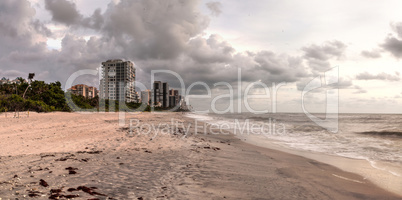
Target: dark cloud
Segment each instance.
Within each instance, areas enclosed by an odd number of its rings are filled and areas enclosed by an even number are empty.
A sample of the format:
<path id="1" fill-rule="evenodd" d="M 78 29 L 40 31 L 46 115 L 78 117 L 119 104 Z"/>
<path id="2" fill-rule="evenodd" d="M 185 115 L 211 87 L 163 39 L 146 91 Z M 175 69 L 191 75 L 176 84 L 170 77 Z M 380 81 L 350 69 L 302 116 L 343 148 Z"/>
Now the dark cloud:
<path id="1" fill-rule="evenodd" d="M 69 1 L 65 0 L 45 0 L 45 8 L 51 12 L 53 21 L 54 21 L 66 24 L 66 25 L 70 25 L 78 23 L 81 19 L 83 17 L 79 13 L 77 9 L 75 4 Z"/>
<path id="2" fill-rule="evenodd" d="M 397 58 L 401 58 L 402 56 L 402 40 L 399 39 L 391 35 L 387 37 L 384 42 L 381 46 L 383 48 Z"/>
<path id="3" fill-rule="evenodd" d="M 113 58 L 120 58 L 133 61 L 137 63 L 157 63 L 157 69 L 164 69 L 171 63 L 182 64 L 178 66 L 172 66 L 172 69 L 181 69 L 175 67 L 193 67 L 180 59 L 187 49 L 190 39 L 200 34 L 208 25 L 209 19 L 198 11 L 199 0 L 180 1 L 182 0 L 162 1 L 151 0 L 135 1 L 122 0 L 119 4 L 110 3 L 107 9 L 103 13 L 98 9 L 89 17 L 84 18 L 76 8 L 75 4 L 67 1 L 46 1 L 46 7 L 50 12 L 54 23 L 63 23 L 74 27 L 63 37 L 61 50 L 48 51 L 46 45 L 46 38 L 52 33 L 39 21 L 34 18 L 35 10 L 27 0 L 19 0 L 17 1 L 1 1 L 0 6 L 2 17 L 0 21 L 0 32 L 3 36 L 0 40 L 1 44 L 0 53 L 3 66 L 12 66 L 17 70 L 26 73 L 33 71 L 38 73 L 45 72 L 42 77 L 47 76 L 46 81 L 60 80 L 63 84 L 73 72 L 82 69 L 96 69 L 102 61 Z M 88 40 L 84 40 L 78 33 L 88 29 L 96 34 Z M 222 52 L 229 54 L 233 51 L 227 44 L 222 44 Z M 212 37 L 207 43 L 215 48 L 220 44 Z M 143 73 L 147 74 L 148 65 L 142 65 Z M 39 42 L 35 38 L 45 38 Z M 69 11 L 61 13 L 60 9 Z"/>
<path id="4" fill-rule="evenodd" d="M 96 9 L 91 17 L 85 18 L 82 20 L 81 24 L 85 27 L 91 28 L 97 30 L 101 29 L 104 23 L 104 18 L 102 14 L 100 9 Z"/>
<path id="5" fill-rule="evenodd" d="M 233 58 L 231 54 L 235 53 L 235 49 L 227 42 L 223 40 L 223 38 L 218 35 L 212 35 L 207 39 L 205 39 L 200 37 L 190 40 L 188 45 L 186 48 L 188 55 L 194 60 L 201 63 L 216 63 L 214 62 L 224 63 L 229 61 Z"/>
<path id="6" fill-rule="evenodd" d="M 220 2 L 209 2 L 207 3 L 206 4 L 207 8 L 210 10 L 212 15 L 215 16 L 219 16 L 221 14 L 222 10 L 221 11 L 222 5 Z"/>
<path id="7" fill-rule="evenodd" d="M 119 45 L 123 48 L 127 48 L 136 59 L 173 59 L 180 55 L 185 50 L 188 40 L 202 33 L 209 24 L 209 19 L 205 16 L 198 12 L 198 0 L 183 1 L 179 0 L 163 1 L 152 0 L 142 1 L 138 1 L 122 0 L 119 4 L 110 6 L 104 16 L 105 20 L 105 24 L 102 30 L 105 36 L 116 40 Z"/>
<path id="8" fill-rule="evenodd" d="M 261 82 L 271 86 L 272 83 L 295 82 L 308 75 L 306 68 L 301 57 L 295 57 L 284 54 L 279 54 L 269 51 L 262 51 L 253 53 L 249 52 L 235 52 L 231 46 L 218 35 L 212 35 L 207 38 L 201 36 L 191 39 L 187 47 L 187 52 L 175 59 L 161 60 L 163 59 L 150 59 L 137 62 L 140 66 L 145 66 L 142 70 L 143 76 L 148 77 L 152 70 L 157 70 L 161 68 L 171 70 L 178 73 L 183 79 L 184 83 L 188 86 L 193 83 L 199 81 L 206 83 L 208 86 L 213 87 L 215 83 L 222 82 L 230 83 L 236 89 L 238 81 L 245 83 L 257 82 Z M 176 79 L 172 78 L 168 75 L 160 74 L 158 78 L 169 81 L 172 87 L 178 87 L 179 83 Z M 239 70 L 241 74 L 240 81 L 238 78 Z M 206 90 L 200 90 L 201 93 Z"/>
<path id="9" fill-rule="evenodd" d="M 356 77 L 357 80 L 375 80 L 392 81 L 400 81 L 400 76 L 399 72 L 395 72 L 395 74 L 389 74 L 382 72 L 384 73 L 375 74 L 371 74 L 367 72 L 363 72 L 365 73 L 358 74 Z"/>
<path id="10" fill-rule="evenodd" d="M 45 38 L 52 35 L 51 31 L 41 22 L 34 18 L 36 11 L 28 1 L 24 0 L 6 0 L 4 1 L 0 1 L 0 33 L 3 37 L 0 37 L 0 59 L 2 64 L 0 66 L 0 76 L 12 78 L 19 76 L 25 77 L 30 72 L 38 70 L 44 65 L 37 65 L 35 64 L 47 59 L 46 52 L 47 54 L 46 42 Z"/>
<path id="11" fill-rule="evenodd" d="M 9 51 L 11 50 L 17 49 L 23 44 L 27 45 L 31 45 L 34 38 L 34 34 L 38 32 L 45 33 L 49 36 L 51 34 L 48 29 L 44 27 L 41 23 L 37 21 L 32 19 L 36 13 L 35 9 L 32 8 L 30 3 L 24 0 L 6 0 L 4 1 L 0 1 L 0 33 L 2 37 L 0 39 L 1 43 L 1 47 Z"/>
<path id="12" fill-rule="evenodd" d="M 339 41 L 328 41 L 321 45 L 316 45 L 314 44 L 307 47 L 302 48 L 303 52 L 304 50 L 305 56 L 306 58 L 310 58 L 318 60 L 325 60 L 325 61 L 335 57 L 337 58 L 341 57 L 343 53 L 346 48 L 345 44 Z"/>
<path id="13" fill-rule="evenodd" d="M 307 75 L 301 58 L 284 55 L 278 55 L 271 52 L 259 52 L 252 55 L 240 53 L 236 53 L 229 57 L 224 51 L 218 52 L 213 56 L 206 56 L 201 59 L 191 54 L 182 55 L 180 58 L 172 60 L 149 60 L 140 62 L 140 66 L 145 66 L 143 74 L 149 77 L 151 70 L 156 70 L 161 68 L 171 70 L 180 74 L 187 86 L 195 82 L 199 81 L 203 82 L 212 87 L 215 83 L 222 82 L 227 82 L 236 88 L 238 80 L 238 72 L 241 71 L 241 81 L 247 83 L 260 81 L 268 85 L 274 82 L 278 83 L 283 82 L 294 82 Z M 178 87 L 180 83 L 175 79 L 169 79 L 166 75 L 160 74 L 159 78 L 170 81 L 171 86 Z M 194 40 L 207 40 L 211 39 L 198 38 Z"/>
<path id="14" fill-rule="evenodd" d="M 395 57 L 397 58 L 401 58 L 402 56 L 402 22 L 398 22 L 400 23 L 391 23 L 391 27 L 392 29 L 396 34 L 398 36 L 395 36 L 395 34 L 388 34 L 387 38 L 385 39 L 383 43 L 379 45 L 381 48 L 390 53 Z"/>
<path id="15" fill-rule="evenodd" d="M 252 56 L 255 63 L 256 63 L 253 68 L 249 69 L 250 75 L 249 73 L 250 78 L 253 77 L 258 77 L 262 80 L 266 82 L 294 82 L 299 80 L 299 79 L 307 76 L 307 71 L 305 67 L 302 63 L 302 58 L 298 57 L 295 57 L 283 54 L 284 55 L 279 55 L 269 51 L 258 52 L 255 56 Z"/>
<path id="16" fill-rule="evenodd" d="M 304 53 L 304 57 L 308 62 L 309 65 L 311 69 L 318 72 L 322 72 L 330 69 L 331 66 L 329 60 L 334 58 L 338 58 L 339 59 L 343 54 L 347 46 L 343 43 L 339 41 L 327 41 L 321 45 L 317 45 L 315 44 L 305 47 L 301 48 Z"/>
<path id="17" fill-rule="evenodd" d="M 324 72 L 328 70 L 332 67 L 329 61 L 325 60 L 309 59 L 307 59 L 307 62 L 309 66 L 314 72 L 314 74 L 317 74 L 317 72 Z"/>
<path id="18" fill-rule="evenodd" d="M 370 58 L 379 58 L 381 57 L 381 53 L 380 50 L 374 50 L 370 51 L 362 51 L 361 54 L 362 55 L 365 57 Z"/>

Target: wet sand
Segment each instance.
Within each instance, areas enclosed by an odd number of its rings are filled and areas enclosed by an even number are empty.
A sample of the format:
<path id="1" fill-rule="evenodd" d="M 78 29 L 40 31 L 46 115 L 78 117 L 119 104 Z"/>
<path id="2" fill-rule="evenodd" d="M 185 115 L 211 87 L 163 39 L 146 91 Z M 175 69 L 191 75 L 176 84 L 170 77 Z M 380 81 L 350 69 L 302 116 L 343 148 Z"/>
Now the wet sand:
<path id="1" fill-rule="evenodd" d="M 0 115 L 0 199 L 139 199 L 401 199 L 401 198 L 374 185 L 360 176 L 340 170 L 331 166 L 298 156 L 247 144 L 231 135 L 211 135 L 195 134 L 194 129 L 190 129 L 187 136 L 185 128 L 177 128 L 177 123 L 194 127 L 194 120 L 183 117 L 181 113 L 160 114 L 146 113 L 135 115 L 127 115 L 125 127 L 119 126 L 117 114 L 49 113 L 45 114 L 31 113 L 29 117 L 13 118 Z M 138 119 L 140 123 L 134 123 L 133 134 L 130 134 L 129 119 Z M 175 123 L 171 124 L 172 117 Z"/>

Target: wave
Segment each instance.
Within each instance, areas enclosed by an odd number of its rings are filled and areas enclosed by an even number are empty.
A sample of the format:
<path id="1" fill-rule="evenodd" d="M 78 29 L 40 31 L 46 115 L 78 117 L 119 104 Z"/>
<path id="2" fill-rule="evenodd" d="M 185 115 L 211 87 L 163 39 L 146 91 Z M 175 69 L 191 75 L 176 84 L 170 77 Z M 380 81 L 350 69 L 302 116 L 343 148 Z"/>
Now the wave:
<path id="1" fill-rule="evenodd" d="M 321 127 L 317 125 L 299 125 L 301 126 L 295 126 L 293 129 L 293 131 L 310 132 L 325 131 L 326 129 Z"/>
<path id="2" fill-rule="evenodd" d="M 367 131 L 363 132 L 358 132 L 358 134 L 370 135 L 379 136 L 391 136 L 396 137 L 394 136 L 401 137 L 402 137 L 402 132 L 400 131 Z"/>

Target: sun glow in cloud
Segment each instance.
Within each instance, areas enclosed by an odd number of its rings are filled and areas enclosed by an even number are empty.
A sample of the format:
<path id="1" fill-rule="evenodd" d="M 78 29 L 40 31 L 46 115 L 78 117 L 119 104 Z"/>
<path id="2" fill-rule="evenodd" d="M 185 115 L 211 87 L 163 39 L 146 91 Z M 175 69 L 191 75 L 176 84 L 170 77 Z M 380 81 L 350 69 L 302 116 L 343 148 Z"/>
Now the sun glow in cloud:
<path id="1" fill-rule="evenodd" d="M 62 43 L 61 39 L 52 39 L 48 38 L 46 44 L 47 44 L 47 48 L 50 50 L 60 50 L 61 48 L 61 41 Z"/>

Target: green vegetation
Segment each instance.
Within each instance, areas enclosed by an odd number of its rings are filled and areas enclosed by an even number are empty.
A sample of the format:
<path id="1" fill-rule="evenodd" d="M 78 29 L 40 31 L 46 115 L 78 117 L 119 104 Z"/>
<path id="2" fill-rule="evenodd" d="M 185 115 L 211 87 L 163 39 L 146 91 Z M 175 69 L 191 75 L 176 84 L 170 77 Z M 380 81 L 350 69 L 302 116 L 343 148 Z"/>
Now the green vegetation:
<path id="1" fill-rule="evenodd" d="M 42 81 L 33 81 L 30 87 L 25 95 L 25 99 L 22 97 L 25 91 L 28 86 L 28 83 L 25 83 L 21 77 L 21 84 L 6 84 L 0 85 L 0 112 L 9 111 L 24 111 L 28 110 L 40 112 L 63 111 L 71 111 L 68 107 L 64 98 L 64 92 L 61 88 L 60 82 L 58 82 L 47 84 Z"/>
<path id="2" fill-rule="evenodd" d="M 66 93 L 62 90 L 60 82 L 46 83 L 43 81 L 33 81 L 27 91 L 23 99 L 23 95 L 29 84 L 23 79 L 19 78 L 21 83 L 4 84 L 0 85 L 0 112 L 15 111 L 28 111 L 44 112 L 63 111 L 67 112 L 76 111 L 85 111 L 94 112 L 101 111 L 105 112 L 124 111 L 130 112 L 135 111 L 141 111 L 150 112 L 152 107 L 132 102 L 128 103 L 124 103 L 124 105 L 119 105 L 119 101 L 105 100 L 100 101 L 98 97 L 92 98 L 87 98 L 80 95 L 75 95 L 70 93 Z M 153 111 L 164 111 L 164 108 L 155 107 Z M 180 108 L 178 111 L 181 112 Z"/>
<path id="3" fill-rule="evenodd" d="M 39 112 L 65 111 L 69 112 L 72 111 L 68 105 L 65 96 L 65 92 L 62 90 L 60 82 L 49 83 L 49 84 L 42 81 L 33 81 L 27 91 L 23 99 L 23 95 L 25 91 L 29 84 L 27 83 L 21 78 L 21 84 L 14 83 L 10 84 L 4 84 L 0 85 L 0 112 L 11 111 L 27 111 L 27 110 Z M 97 97 L 89 99 L 82 96 L 71 95 L 72 99 L 77 106 L 73 111 L 84 109 L 96 109 L 98 106 L 98 99 Z"/>
<path id="4" fill-rule="evenodd" d="M 69 97 L 69 95 L 71 95 L 71 99 L 69 98 L 67 98 L 66 104 L 70 106 L 68 107 L 74 111 L 87 111 L 92 109 L 92 111 L 97 111 L 99 106 L 98 107 L 99 102 L 98 101 L 98 97 L 92 98 L 87 98 L 83 96 L 79 95 L 75 95 L 70 93 L 66 93 L 67 95 L 65 96 Z M 66 99 L 64 94 L 63 93 L 63 98 Z M 69 102 L 71 101 L 72 100 L 73 103 Z"/>

